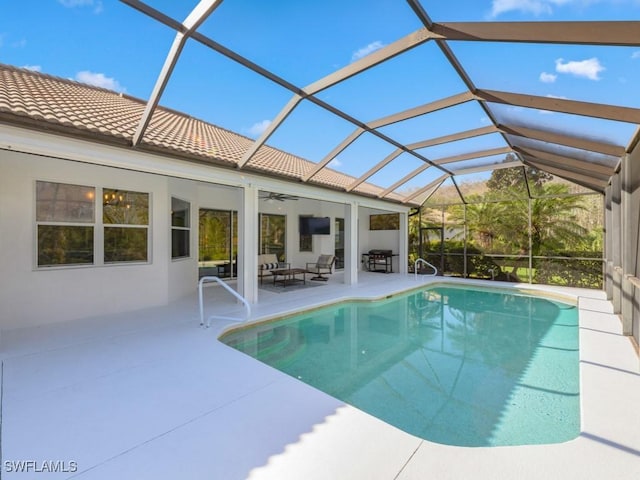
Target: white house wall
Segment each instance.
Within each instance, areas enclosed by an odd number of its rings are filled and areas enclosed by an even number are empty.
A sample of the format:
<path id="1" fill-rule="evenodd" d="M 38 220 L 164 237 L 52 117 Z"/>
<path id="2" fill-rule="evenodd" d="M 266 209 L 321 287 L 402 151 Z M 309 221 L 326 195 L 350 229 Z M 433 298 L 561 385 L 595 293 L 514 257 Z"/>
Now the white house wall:
<path id="1" fill-rule="evenodd" d="M 3 329 L 56 322 L 106 313 L 115 313 L 167 303 L 168 255 L 170 259 L 169 226 L 170 197 L 166 178 L 117 169 L 102 167 L 14 152 L 0 151 L 0 263 L 2 270 L 0 277 L 0 322 Z M 35 242 L 35 184 L 37 180 L 131 190 L 150 193 L 150 226 L 149 263 L 92 266 L 37 268 Z"/>
<path id="2" fill-rule="evenodd" d="M 190 257 L 171 260 L 169 260 L 168 271 L 168 288 L 167 297 L 169 301 L 174 300 L 183 296 L 188 292 L 193 290 L 193 286 L 197 279 L 198 242 L 197 190 L 193 181 L 171 178 L 167 178 L 168 188 L 171 197 L 175 197 L 188 202 L 191 204 L 190 213 Z M 163 253 L 163 258 L 167 259 L 171 259 L 171 245 L 168 241 L 168 251 Z"/>
<path id="3" fill-rule="evenodd" d="M 348 218 L 349 205 L 360 205 L 359 245 L 352 246 L 357 256 L 371 248 L 390 248 L 398 252 L 398 232 L 376 232 L 375 239 L 369 239 L 367 212 L 406 212 L 409 207 L 312 186 L 155 155 L 130 149 L 114 147 L 4 125 L 0 125 L 0 329 L 52 323 L 95 315 L 128 311 L 163 304 L 194 291 L 197 283 L 198 227 L 198 211 L 200 207 L 240 211 L 245 187 L 299 196 L 299 201 L 287 202 L 287 258 L 292 265 L 299 266 L 315 261 L 321 253 L 334 253 L 334 218 Z M 37 180 L 146 192 L 151 195 L 149 263 L 43 268 L 36 268 L 35 184 Z M 191 202 L 191 258 L 171 261 L 170 211 L 172 195 Z M 312 252 L 299 252 L 298 217 L 302 214 L 332 217 L 331 235 L 314 235 Z M 269 204 L 260 200 L 259 210 L 266 213 L 281 213 L 276 202 Z M 246 241 L 257 246 L 255 231 Z M 349 274 L 351 283 L 357 278 Z M 345 245 L 347 258 L 349 245 Z"/>
<path id="4" fill-rule="evenodd" d="M 359 209 L 359 245 L 360 255 L 374 249 L 392 250 L 393 255 L 399 255 L 400 251 L 400 236 L 401 234 L 399 230 L 377 230 L 372 232 L 369 228 L 369 216 L 372 214 L 383 214 L 392 212 L 362 207 Z M 394 256 L 392 259 L 393 272 L 400 272 L 399 256 Z M 361 268 L 364 266 L 361 263 Z"/>

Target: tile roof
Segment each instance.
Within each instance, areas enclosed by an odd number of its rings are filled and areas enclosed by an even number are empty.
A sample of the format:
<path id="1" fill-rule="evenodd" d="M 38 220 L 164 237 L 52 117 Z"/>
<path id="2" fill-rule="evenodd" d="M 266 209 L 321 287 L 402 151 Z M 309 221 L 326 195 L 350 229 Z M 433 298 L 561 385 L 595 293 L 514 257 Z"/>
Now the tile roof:
<path id="1" fill-rule="evenodd" d="M 0 121 L 63 133 L 74 136 L 93 138 L 104 142 L 130 146 L 145 106 L 145 102 L 127 95 L 65 79 L 7 65 L 0 64 Z M 139 148 L 171 154 L 183 159 L 204 161 L 219 165 L 236 168 L 245 152 L 253 145 L 254 140 L 179 112 L 159 106 L 154 113 Z M 244 168 L 298 182 L 316 166 L 313 162 L 266 145 L 260 148 Z M 310 180 L 310 184 L 341 190 L 353 182 L 356 178 L 325 167 Z M 373 198 L 384 189 L 364 182 L 353 192 Z M 402 197 L 398 195 L 390 195 L 387 199 L 399 202 Z"/>

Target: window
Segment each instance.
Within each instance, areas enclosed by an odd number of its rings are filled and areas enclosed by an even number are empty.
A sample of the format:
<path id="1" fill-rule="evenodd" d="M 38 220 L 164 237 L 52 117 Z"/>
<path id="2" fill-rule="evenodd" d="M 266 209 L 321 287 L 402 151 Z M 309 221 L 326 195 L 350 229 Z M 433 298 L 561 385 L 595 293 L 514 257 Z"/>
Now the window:
<path id="1" fill-rule="evenodd" d="M 95 187 L 37 181 L 36 186 L 37 265 L 41 267 L 63 265 L 85 265 L 94 263 Z"/>
<path id="2" fill-rule="evenodd" d="M 104 255 L 104 263 L 143 261 L 148 261 L 149 194 L 145 193 L 110 189 L 103 189 Z"/>
<path id="3" fill-rule="evenodd" d="M 190 257 L 190 203 L 173 197 L 171 199 L 171 227 L 172 249 L 172 259 Z"/>
<path id="4" fill-rule="evenodd" d="M 148 260 L 149 212 L 149 194 L 115 189 L 100 189 L 96 187 L 41 181 L 36 181 L 36 221 L 37 267 L 80 265 L 97 265 Z M 103 200 L 101 206 L 95 199 L 101 196 Z"/>
<path id="5" fill-rule="evenodd" d="M 391 214 L 382 214 L 370 215 L 370 230 L 399 230 L 399 213 L 393 213 Z"/>

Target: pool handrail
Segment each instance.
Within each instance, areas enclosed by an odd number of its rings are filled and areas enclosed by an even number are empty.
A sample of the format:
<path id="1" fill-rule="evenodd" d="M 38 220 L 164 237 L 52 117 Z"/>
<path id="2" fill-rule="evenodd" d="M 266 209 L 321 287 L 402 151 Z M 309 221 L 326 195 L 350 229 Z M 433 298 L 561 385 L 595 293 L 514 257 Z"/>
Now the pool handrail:
<path id="1" fill-rule="evenodd" d="M 433 265 L 422 258 L 419 258 L 415 261 L 414 266 L 414 274 L 416 281 L 418 277 L 418 264 L 421 262 L 432 268 L 435 271 L 431 274 L 426 274 L 426 276 L 437 276 L 438 272 L 437 268 Z"/>
<path id="2" fill-rule="evenodd" d="M 204 276 L 200 278 L 198 286 L 200 319 L 200 326 L 210 327 L 210 322 L 212 318 L 236 321 L 246 321 L 251 315 L 251 307 L 247 300 L 229 286 L 217 276 Z M 203 287 L 204 282 L 215 281 L 223 287 L 235 297 L 243 303 L 246 311 L 246 317 L 243 319 L 239 319 L 235 317 L 230 317 L 214 315 L 209 316 L 205 325 L 204 314 Z"/>

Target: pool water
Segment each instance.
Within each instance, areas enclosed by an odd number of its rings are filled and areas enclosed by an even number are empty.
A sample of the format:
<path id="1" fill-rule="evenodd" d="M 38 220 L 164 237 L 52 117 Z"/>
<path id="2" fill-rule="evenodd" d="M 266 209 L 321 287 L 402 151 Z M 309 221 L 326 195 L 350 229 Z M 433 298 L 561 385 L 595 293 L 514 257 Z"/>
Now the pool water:
<path id="1" fill-rule="evenodd" d="M 234 331 L 222 337 L 221 341 L 411 434 L 438 443 L 465 446 L 490 446 L 556 443 L 576 438 L 580 429 L 579 395 L 578 314 L 576 306 L 543 298 L 496 290 L 440 286 L 373 302 L 350 302 L 337 304 L 284 319 Z"/>

